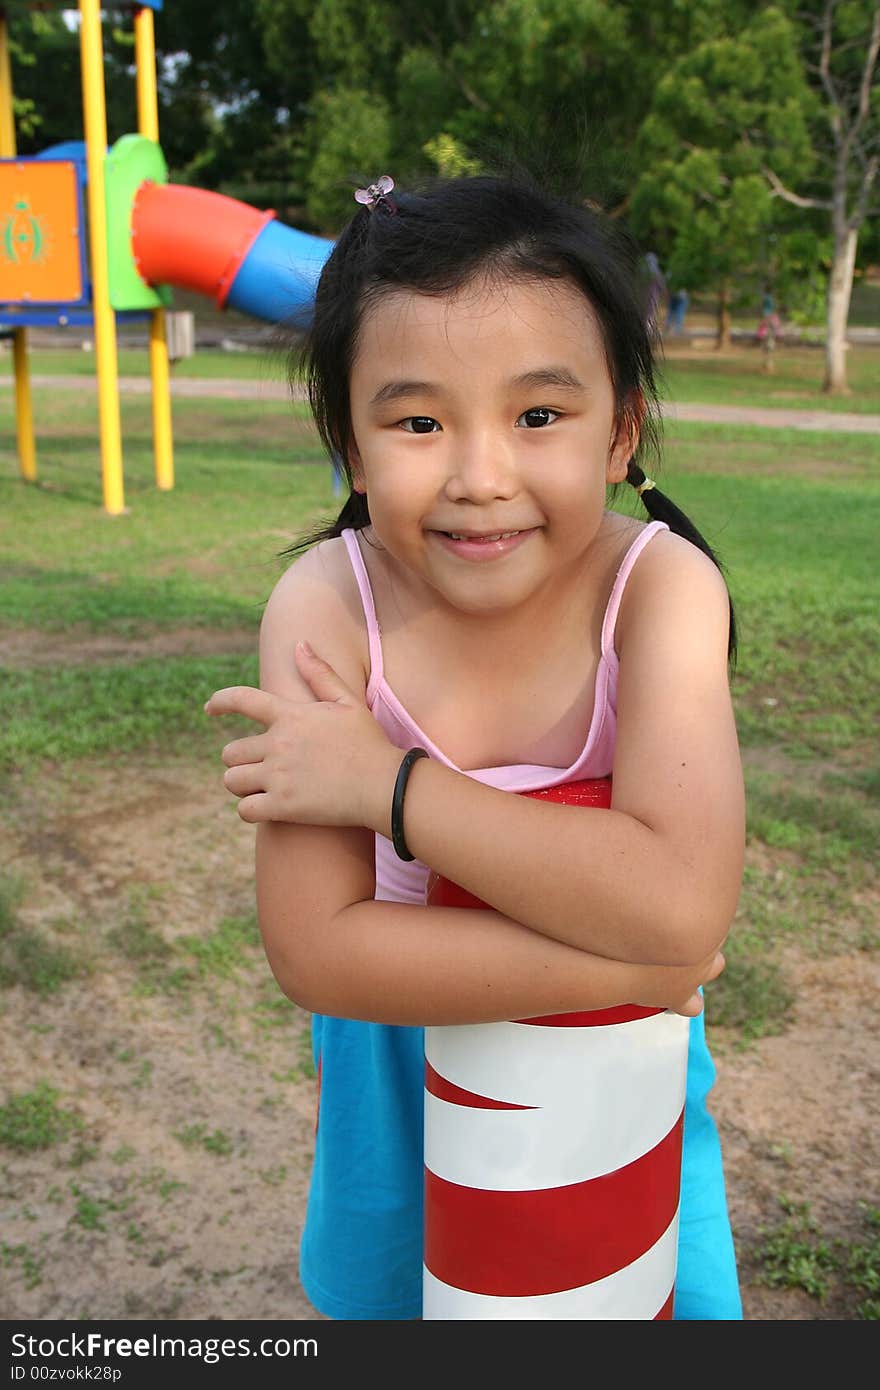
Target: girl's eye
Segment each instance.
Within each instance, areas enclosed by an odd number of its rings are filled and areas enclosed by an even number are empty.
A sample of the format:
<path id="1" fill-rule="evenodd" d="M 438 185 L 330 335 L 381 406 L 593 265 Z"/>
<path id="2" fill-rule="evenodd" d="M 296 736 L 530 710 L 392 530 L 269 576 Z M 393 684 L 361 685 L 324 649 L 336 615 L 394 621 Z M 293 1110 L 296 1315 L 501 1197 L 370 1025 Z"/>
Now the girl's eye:
<path id="1" fill-rule="evenodd" d="M 418 434 L 425 434 L 438 431 L 440 427 L 439 423 L 431 417 L 415 416 L 413 417 L 408 417 L 399 422 L 401 427 L 406 431 Z"/>
<path id="2" fill-rule="evenodd" d="M 559 412 L 543 407 L 528 409 L 517 420 L 517 426 L 529 429 L 541 428 L 551 423 L 559 417 Z"/>

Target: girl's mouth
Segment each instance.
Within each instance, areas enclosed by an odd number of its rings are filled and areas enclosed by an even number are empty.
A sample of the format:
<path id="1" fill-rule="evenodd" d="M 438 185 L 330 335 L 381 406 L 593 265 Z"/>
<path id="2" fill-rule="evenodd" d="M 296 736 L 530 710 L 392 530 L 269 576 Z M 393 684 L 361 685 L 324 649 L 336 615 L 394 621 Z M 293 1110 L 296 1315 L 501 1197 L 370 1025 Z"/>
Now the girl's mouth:
<path id="1" fill-rule="evenodd" d="M 446 550 L 462 558 L 472 560 L 489 560 L 502 557 L 517 548 L 535 532 L 536 528 L 488 533 L 481 535 L 476 535 L 471 533 L 434 531 L 430 533 L 437 537 Z"/>

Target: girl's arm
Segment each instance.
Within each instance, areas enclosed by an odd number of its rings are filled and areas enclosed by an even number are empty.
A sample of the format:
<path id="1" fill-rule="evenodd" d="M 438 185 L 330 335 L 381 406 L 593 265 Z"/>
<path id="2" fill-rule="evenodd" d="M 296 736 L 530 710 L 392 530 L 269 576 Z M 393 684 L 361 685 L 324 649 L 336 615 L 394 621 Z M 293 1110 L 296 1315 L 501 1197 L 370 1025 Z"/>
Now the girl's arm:
<path id="1" fill-rule="evenodd" d="M 629 580 L 619 619 L 618 744 L 611 811 L 573 809 L 497 791 L 430 760 L 417 761 L 409 780 L 403 821 L 412 853 L 519 925 L 555 942 L 616 961 L 666 966 L 698 964 L 723 942 L 735 909 L 742 870 L 743 828 L 742 781 L 726 672 L 727 597 L 718 573 L 700 552 L 677 537 L 662 535 L 651 542 Z M 242 712 L 268 725 L 269 733 L 228 746 L 226 784 L 239 798 L 244 820 L 361 826 L 389 836 L 391 795 L 402 752 L 390 744 L 363 704 L 363 660 L 355 659 L 357 623 L 349 617 L 348 630 L 315 580 L 322 560 L 314 551 L 284 576 L 267 608 L 261 636 L 263 692 L 238 689 L 212 696 L 210 712 Z M 329 664 L 294 648 L 294 638 L 308 638 Z"/>
<path id="2" fill-rule="evenodd" d="M 418 1025 L 476 1023 L 601 1008 L 632 1002 L 696 1014 L 702 1006 L 693 991 L 719 973 L 724 960 L 714 954 L 694 967 L 638 966 L 595 956 L 555 941 L 491 911 L 430 908 L 374 900 L 373 835 L 362 830 L 265 823 L 258 826 L 256 860 L 259 921 L 268 960 L 283 993 L 312 1012 L 385 1023 Z"/>
<path id="3" fill-rule="evenodd" d="M 479 1022 L 606 1007 L 628 1002 L 700 1012 L 696 988 L 719 973 L 724 961 L 714 955 L 689 967 L 637 966 L 595 956 L 547 937 L 493 911 L 464 911 L 375 901 L 374 835 L 356 822 L 350 826 L 263 822 L 257 804 L 266 795 L 260 789 L 274 765 L 276 776 L 286 765 L 283 736 L 277 736 L 273 750 L 260 747 L 261 764 L 235 760 L 226 775 L 227 785 L 238 788 L 243 819 L 258 819 L 256 858 L 259 919 L 267 957 L 283 991 L 306 1009 L 326 1014 L 400 1024 Z M 363 704 L 364 656 L 358 652 L 358 623 L 322 574 L 320 558 L 312 551 L 283 577 L 268 604 L 261 631 L 261 679 L 265 690 L 244 692 L 251 697 L 281 695 L 336 732 L 341 719 L 366 720 L 351 744 L 356 749 L 376 734 L 378 754 L 386 750 L 383 737 Z M 319 704 L 294 665 L 294 640 L 303 637 L 321 645 L 337 674 L 356 697 L 344 710 Z M 327 785 L 341 764 L 341 795 L 368 775 L 335 744 L 318 755 Z M 389 771 L 392 785 L 402 753 L 390 747 Z M 263 736 L 229 745 L 233 749 L 262 744 Z M 223 713 L 231 704 L 216 696 L 208 705 Z M 250 794 L 240 783 L 250 778 Z"/>
<path id="4" fill-rule="evenodd" d="M 618 960 L 674 964 L 696 961 L 723 942 L 735 912 L 741 884 L 744 848 L 744 799 L 741 767 L 727 674 L 728 597 L 719 572 L 701 552 L 677 536 L 657 536 L 641 556 L 628 582 L 618 620 L 617 649 L 619 654 L 618 723 L 611 810 L 583 810 L 535 801 L 486 787 L 435 762 L 417 761 L 409 777 L 404 808 L 404 831 L 409 849 L 436 871 L 519 922 L 559 940 Z M 365 822 L 388 834 L 387 786 L 380 788 Z"/>

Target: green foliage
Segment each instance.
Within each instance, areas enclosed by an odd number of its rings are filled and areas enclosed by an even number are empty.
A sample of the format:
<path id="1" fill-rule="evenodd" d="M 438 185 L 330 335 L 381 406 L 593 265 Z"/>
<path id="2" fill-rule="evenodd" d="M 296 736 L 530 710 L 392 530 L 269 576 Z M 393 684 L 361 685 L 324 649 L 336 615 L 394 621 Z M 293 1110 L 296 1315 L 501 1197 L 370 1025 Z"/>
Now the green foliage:
<path id="1" fill-rule="evenodd" d="M 82 1123 L 77 1115 L 58 1106 L 59 1091 L 42 1080 L 31 1091 L 12 1094 L 0 1108 L 0 1146 L 20 1152 L 30 1152 L 50 1147 L 64 1139 Z"/>
<path id="2" fill-rule="evenodd" d="M 425 143 L 424 151 L 436 166 L 441 178 L 456 178 L 475 175 L 481 171 L 480 162 L 467 156 L 460 142 L 446 132 L 442 132 Z"/>
<path id="3" fill-rule="evenodd" d="M 863 1202 L 858 1203 L 863 1239 L 829 1241 L 824 1238 L 808 1204 L 783 1196 L 778 1199 L 785 1217 L 774 1226 L 760 1228 L 759 1234 L 764 1240 L 756 1252 L 763 1265 L 759 1281 L 771 1287 L 800 1289 L 823 1303 L 841 1282 L 865 1296 L 855 1310 L 859 1320 L 877 1320 L 880 1315 L 880 1209 Z"/>
<path id="4" fill-rule="evenodd" d="M 81 957 L 42 929 L 34 926 L 20 926 L 5 933 L 0 940 L 0 987 L 6 988 L 16 985 L 44 997 L 57 993 L 65 983 L 85 973 L 86 964 Z"/>
<path id="5" fill-rule="evenodd" d="M 17 909 L 24 896 L 24 886 L 20 879 L 0 873 L 0 987 L 6 988 L 18 985 L 40 996 L 55 994 L 64 983 L 85 972 L 85 965 L 81 958 L 40 927 L 23 923 L 19 918 Z"/>
<path id="6" fill-rule="evenodd" d="M 758 1253 L 764 1267 L 760 1276 L 761 1281 L 771 1287 L 800 1288 L 820 1301 L 826 1298 L 831 1286 L 831 1277 L 836 1265 L 832 1247 L 820 1238 L 817 1223 L 811 1214 L 808 1203 L 796 1203 L 781 1197 L 780 1204 L 787 1217 L 774 1228 L 762 1227 L 759 1233 L 764 1239 Z"/>
<path id="7" fill-rule="evenodd" d="M 193 981 L 192 974 L 179 964 L 174 949 L 158 928 L 148 921 L 137 903 L 128 916 L 108 933 L 108 943 L 136 968 L 139 993 L 147 996 L 159 993 L 168 995 L 177 994 L 189 988 Z"/>
<path id="8" fill-rule="evenodd" d="M 18 922 L 16 910 L 24 895 L 24 884 L 18 877 L 3 872 L 0 876 L 0 943 L 16 929 Z"/>
<path id="9" fill-rule="evenodd" d="M 726 967 L 721 976 L 706 988 L 707 1007 L 712 1025 L 734 1029 L 742 1042 L 747 1043 L 762 1037 L 782 1034 L 791 1020 L 796 998 L 778 963 L 768 958 L 762 945 L 753 951 L 754 959 L 749 959 L 749 946 L 743 944 L 735 929 L 724 948 Z"/>
<path id="10" fill-rule="evenodd" d="M 243 918 L 227 918 L 221 921 L 216 930 L 206 937 L 188 936 L 179 939 L 178 947 L 194 959 L 201 974 L 228 978 L 236 973 L 244 965 L 251 962 L 256 958 L 260 945 L 260 939 L 255 916 L 251 915 Z"/>
<path id="11" fill-rule="evenodd" d="M 391 134 L 390 112 L 384 99 L 363 89 L 340 87 L 318 94 L 303 138 L 310 157 L 306 180 L 306 208 L 311 221 L 326 234 L 336 233 L 356 209 L 352 191 L 358 183 L 372 181 L 388 169 Z"/>
<path id="12" fill-rule="evenodd" d="M 880 1209 L 865 1203 L 860 1203 L 865 1225 L 865 1240 L 853 1243 L 846 1251 L 844 1269 L 844 1279 L 861 1294 L 867 1295 L 857 1309 L 859 1318 L 865 1320 L 880 1320 Z"/>
<path id="13" fill-rule="evenodd" d="M 108 944 L 135 967 L 137 978 L 137 992 L 142 995 L 174 995 L 189 991 L 200 981 L 212 978 L 229 979 L 260 957 L 260 942 L 255 916 L 224 918 L 215 929 L 201 936 L 186 935 L 169 942 L 159 927 L 149 920 L 143 903 L 135 897 L 125 918 L 107 934 Z"/>
<path id="14" fill-rule="evenodd" d="M 298 200 L 299 190 L 291 183 L 293 116 L 311 91 L 313 54 L 304 16 L 286 0 L 283 4 L 283 63 L 271 61 L 279 49 L 279 34 L 266 28 L 268 6 L 240 0 L 175 0 L 157 13 L 155 24 L 160 76 L 160 126 L 163 149 L 175 180 L 215 189 L 233 180 L 250 193 L 249 201 L 262 203 L 261 189 L 271 183 L 275 205 L 286 210 Z"/>
<path id="15" fill-rule="evenodd" d="M 79 40 L 77 34 L 66 25 L 61 13 L 48 8 L 14 5 L 9 14 L 12 79 L 16 109 L 18 154 L 31 155 L 54 143 L 83 139 L 83 107 L 81 91 Z M 137 128 L 135 87 L 129 68 L 132 59 L 130 37 L 105 24 L 104 41 L 104 72 L 108 130 L 111 139 Z"/>
<path id="16" fill-rule="evenodd" d="M 175 1132 L 175 1137 L 183 1144 L 188 1147 L 202 1147 L 206 1152 L 225 1157 L 232 1153 L 234 1148 L 233 1141 L 222 1131 L 216 1129 L 209 1133 L 205 1124 L 201 1123 L 195 1123 Z"/>
<path id="17" fill-rule="evenodd" d="M 787 250 L 819 263 L 819 247 L 781 241 L 776 222 L 787 230 L 788 212 L 780 213 L 763 169 L 769 162 L 780 176 L 808 177 L 812 160 L 808 120 L 812 99 L 799 56 L 796 29 L 779 8 L 762 9 L 739 31 L 713 36 L 683 55 L 657 83 L 651 109 L 640 130 L 638 144 L 640 171 L 632 199 L 633 225 L 659 247 L 670 283 L 693 290 L 748 283 L 748 294 L 754 298 L 756 281 L 778 281 L 780 266 L 771 264 L 767 249 L 771 242 L 778 262 Z M 785 284 L 791 294 L 797 279 Z"/>
<path id="18" fill-rule="evenodd" d="M 13 1245 L 3 1241 L 0 1245 L 0 1259 L 3 1269 L 10 1270 L 18 1266 L 25 1290 L 30 1290 L 39 1286 L 42 1282 L 42 1269 L 46 1258 L 35 1256 L 28 1246 L 24 1243 Z"/>

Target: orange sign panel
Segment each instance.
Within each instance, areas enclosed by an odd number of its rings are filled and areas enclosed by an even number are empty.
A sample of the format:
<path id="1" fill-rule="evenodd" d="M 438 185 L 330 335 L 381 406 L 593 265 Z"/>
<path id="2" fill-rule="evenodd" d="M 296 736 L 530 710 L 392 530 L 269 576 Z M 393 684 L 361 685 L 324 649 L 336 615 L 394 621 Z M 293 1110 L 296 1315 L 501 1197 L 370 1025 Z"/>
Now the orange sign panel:
<path id="1" fill-rule="evenodd" d="M 76 167 L 72 162 L 40 160 L 0 160 L 0 303 L 30 305 L 65 303 L 80 300 L 83 295 L 80 241 L 81 235 Z"/>

